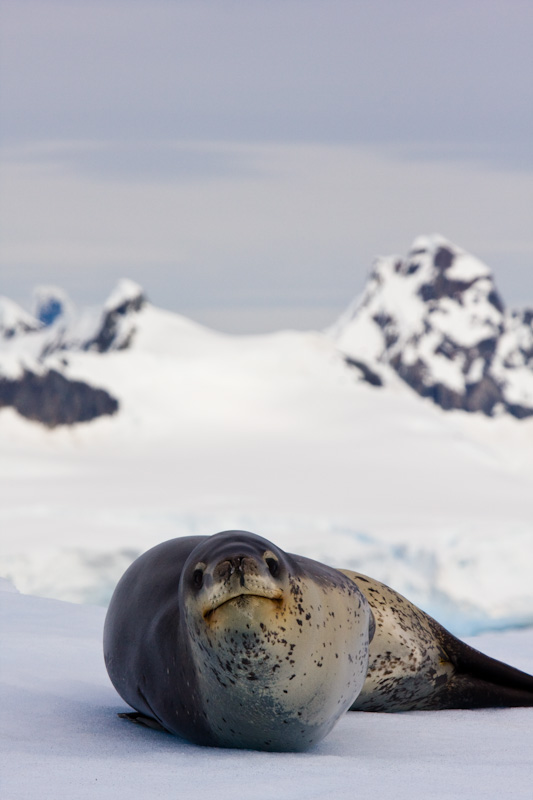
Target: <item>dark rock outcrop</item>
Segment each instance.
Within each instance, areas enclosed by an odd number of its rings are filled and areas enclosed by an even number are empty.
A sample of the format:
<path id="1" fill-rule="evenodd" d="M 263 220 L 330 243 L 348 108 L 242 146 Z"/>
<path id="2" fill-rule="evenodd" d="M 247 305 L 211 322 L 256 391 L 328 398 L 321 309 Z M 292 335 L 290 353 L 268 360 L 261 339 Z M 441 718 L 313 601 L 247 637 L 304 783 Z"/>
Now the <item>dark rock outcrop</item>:
<path id="1" fill-rule="evenodd" d="M 115 414 L 119 408 L 118 401 L 104 389 L 92 386 L 83 381 L 71 379 L 64 371 L 67 363 L 61 354 L 94 351 L 101 353 L 125 349 L 130 345 L 135 333 L 138 313 L 147 302 L 142 288 L 131 281 L 124 280 L 119 282 L 105 303 L 102 313 L 98 317 L 89 309 L 83 316 L 76 315 L 74 307 L 65 293 L 56 287 L 38 287 L 34 294 L 35 317 L 29 314 L 7 298 L 1 298 L 0 306 L 0 335 L 10 339 L 4 349 L 6 357 L 5 375 L 0 367 L 0 407 L 12 407 L 23 416 L 52 428 L 58 426 L 90 421 L 100 416 Z M 20 374 L 13 370 L 13 363 L 19 363 Z"/>
<path id="2" fill-rule="evenodd" d="M 105 353 L 111 350 L 119 350 L 126 349 L 131 345 L 135 332 L 135 326 L 133 321 L 135 314 L 141 310 L 147 302 L 146 297 L 141 287 L 130 281 L 121 281 L 107 302 L 98 328 L 94 335 L 83 344 L 83 350 L 95 350 L 101 353 Z"/>
<path id="3" fill-rule="evenodd" d="M 20 378 L 0 377 L 0 407 L 12 407 L 25 418 L 39 422 L 51 428 L 61 425 L 89 421 L 104 415 L 111 415 L 117 412 L 119 407 L 118 401 L 103 389 L 93 387 L 81 381 L 71 380 L 54 369 L 40 374 L 25 370 Z"/>
<path id="4" fill-rule="evenodd" d="M 383 381 L 381 377 L 365 363 L 359 360 L 348 357 L 345 357 L 345 362 L 347 365 L 356 369 L 360 372 L 362 380 L 377 388 L 383 386 Z"/>

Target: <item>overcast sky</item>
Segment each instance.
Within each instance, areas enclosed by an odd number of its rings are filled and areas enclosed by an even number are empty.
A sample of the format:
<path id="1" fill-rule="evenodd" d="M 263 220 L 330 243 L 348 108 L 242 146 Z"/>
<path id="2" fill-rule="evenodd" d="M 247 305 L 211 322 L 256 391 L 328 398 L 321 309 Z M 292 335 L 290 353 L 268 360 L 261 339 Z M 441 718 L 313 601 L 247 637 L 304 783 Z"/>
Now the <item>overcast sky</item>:
<path id="1" fill-rule="evenodd" d="M 499 288 L 510 305 L 533 304 L 533 5 L 530 0 L 450 0 L 440 4 L 419 0 L 191 0 L 0 0 L 0 105 L 2 142 L 0 292 L 25 304 L 35 283 L 62 284 L 79 304 L 102 302 L 120 276 L 139 280 L 155 303 L 233 331 L 326 324 L 361 290 L 374 255 L 405 252 L 416 234 L 439 232 L 482 258 L 493 268 Z"/>

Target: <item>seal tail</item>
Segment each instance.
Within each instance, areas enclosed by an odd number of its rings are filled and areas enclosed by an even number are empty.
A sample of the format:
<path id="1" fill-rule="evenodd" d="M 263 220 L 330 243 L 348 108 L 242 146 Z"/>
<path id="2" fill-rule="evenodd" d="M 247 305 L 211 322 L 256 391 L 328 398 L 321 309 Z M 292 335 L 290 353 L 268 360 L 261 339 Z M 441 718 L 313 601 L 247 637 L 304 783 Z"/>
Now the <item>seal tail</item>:
<path id="1" fill-rule="evenodd" d="M 429 620 L 436 637 L 456 671 L 441 690 L 441 708 L 523 707 L 533 706 L 533 676 L 484 654 L 458 639 L 433 620 Z"/>

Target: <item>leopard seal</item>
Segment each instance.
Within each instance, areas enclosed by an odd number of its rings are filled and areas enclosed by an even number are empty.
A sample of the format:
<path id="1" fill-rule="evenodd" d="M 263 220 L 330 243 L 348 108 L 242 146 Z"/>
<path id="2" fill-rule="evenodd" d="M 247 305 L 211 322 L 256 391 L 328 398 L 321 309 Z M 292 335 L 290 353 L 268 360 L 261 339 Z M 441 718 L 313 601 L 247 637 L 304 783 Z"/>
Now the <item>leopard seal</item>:
<path id="1" fill-rule="evenodd" d="M 187 537 L 162 543 L 138 558 L 121 578 L 111 599 L 104 627 L 104 656 L 110 679 L 123 699 L 138 711 L 129 718 L 153 727 L 157 726 L 201 745 L 281 751 L 303 751 L 324 737 L 358 697 L 367 675 L 369 642 L 373 631 L 373 618 L 367 600 L 352 580 L 326 565 L 289 555 L 264 538 L 248 532 L 228 531 L 209 537 Z"/>
<path id="2" fill-rule="evenodd" d="M 160 728 L 202 745 L 281 751 L 302 751 L 324 738 L 345 711 L 398 711 L 533 705 L 533 677 L 470 648 L 396 591 L 373 579 L 349 570 L 339 570 L 304 557 L 286 553 L 266 539 L 245 531 L 226 531 L 210 537 L 198 536 L 169 540 L 147 551 L 130 566 L 117 585 L 108 610 L 104 628 L 104 656 L 109 675 L 120 696 L 137 711 L 119 715 L 150 727 Z"/>

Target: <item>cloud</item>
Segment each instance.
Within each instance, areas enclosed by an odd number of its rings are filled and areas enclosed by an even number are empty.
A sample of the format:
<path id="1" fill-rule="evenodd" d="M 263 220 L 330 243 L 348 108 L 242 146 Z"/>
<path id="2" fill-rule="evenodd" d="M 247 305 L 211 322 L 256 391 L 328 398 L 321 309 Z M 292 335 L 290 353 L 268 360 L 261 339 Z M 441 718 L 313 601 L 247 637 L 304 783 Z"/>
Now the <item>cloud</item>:
<path id="1" fill-rule="evenodd" d="M 79 302 L 98 301 L 117 278 L 127 275 L 144 284 L 155 301 L 176 309 L 343 306 L 361 287 L 375 253 L 404 251 L 415 234 L 438 231 L 485 259 L 494 268 L 502 291 L 510 303 L 524 301 L 530 284 L 532 237 L 530 228 L 533 107 L 530 34 L 533 12 L 530 2 L 454 0 L 438 5 L 419 0 L 362 2 L 326 0 L 226 0 L 3 0 L 0 50 L 2 135 L 4 146 L 2 185 L 3 245 L 1 259 L 3 291 L 23 300 L 35 282 L 63 283 Z"/>
<path id="2" fill-rule="evenodd" d="M 500 159 L 532 158 L 528 135 L 533 123 L 530 34 L 533 12 L 530 2 L 454 0 L 438 5 L 419 0 L 382 0 L 372 3 L 331 0 L 237 1 L 93 0 L 4 0 L 1 43 L 3 136 L 12 141 L 61 138 L 133 141 L 157 139 L 343 143 L 455 142 L 463 146 L 480 145 Z"/>
<path id="3" fill-rule="evenodd" d="M 103 169 L 93 161 L 116 152 L 116 143 L 73 144 L 62 143 L 55 148 L 48 144 L 12 149 L 3 176 L 4 241 L 1 264 L 4 276 L 15 266 L 19 282 L 51 281 L 79 291 L 86 281 L 89 292 L 126 274 L 142 283 L 157 302 L 174 308 L 235 306 L 333 306 L 347 302 L 361 288 L 371 261 L 377 253 L 403 252 L 416 234 L 437 230 L 484 259 L 495 269 L 500 287 L 511 303 L 529 281 L 533 242 L 530 223 L 531 176 L 511 169 L 491 168 L 474 161 L 402 160 L 388 147 L 219 143 L 166 142 L 150 167 L 139 169 Z M 164 160 L 177 152 L 183 167 L 165 173 Z M 216 168 L 197 168 L 203 164 L 214 164 Z M 190 168 L 186 160 L 193 153 Z"/>

